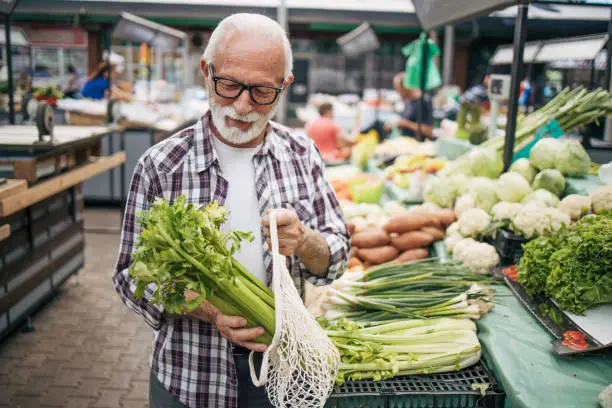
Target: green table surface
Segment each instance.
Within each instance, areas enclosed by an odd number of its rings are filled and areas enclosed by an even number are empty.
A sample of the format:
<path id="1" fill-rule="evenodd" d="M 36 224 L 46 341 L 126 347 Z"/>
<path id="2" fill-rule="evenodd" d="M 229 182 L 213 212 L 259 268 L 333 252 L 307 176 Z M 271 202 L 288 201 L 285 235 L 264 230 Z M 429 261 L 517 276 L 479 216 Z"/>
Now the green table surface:
<path id="1" fill-rule="evenodd" d="M 568 357 L 557 356 L 553 353 L 550 342 L 553 338 L 514 297 L 506 286 L 496 288 L 496 306 L 491 312 L 478 322 L 478 336 L 482 345 L 486 363 L 506 391 L 506 407 L 550 408 L 583 408 L 596 407 L 596 397 L 608 384 L 612 383 L 612 351 Z"/>

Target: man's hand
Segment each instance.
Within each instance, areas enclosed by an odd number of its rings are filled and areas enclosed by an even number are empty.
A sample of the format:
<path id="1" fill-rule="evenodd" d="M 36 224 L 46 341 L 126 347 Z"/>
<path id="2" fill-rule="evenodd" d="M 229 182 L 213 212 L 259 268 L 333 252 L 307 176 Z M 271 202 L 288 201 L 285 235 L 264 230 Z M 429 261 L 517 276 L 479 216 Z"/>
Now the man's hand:
<path id="1" fill-rule="evenodd" d="M 232 316 L 228 316 L 222 313 L 216 308 L 206 301 L 193 312 L 189 314 L 190 317 L 215 324 L 221 335 L 233 343 L 257 352 L 262 352 L 268 347 L 264 344 L 258 343 L 251 341 L 264 333 L 264 328 L 258 327 L 245 329 L 247 322 L 243 317 Z M 200 294 L 186 289 L 185 294 L 185 298 L 189 300 L 197 298 Z"/>
<path id="2" fill-rule="evenodd" d="M 306 228 L 300 221 L 297 215 L 294 211 L 287 209 L 275 209 L 279 246 L 279 251 L 282 255 L 289 256 L 296 254 L 299 255 L 299 251 L 305 239 L 306 232 Z M 268 247 L 272 249 L 270 230 L 270 219 L 269 214 L 271 210 L 268 210 L 268 214 L 261 220 L 264 227 L 264 234 L 267 238 Z"/>
<path id="3" fill-rule="evenodd" d="M 390 123 L 385 123 L 383 128 L 385 132 L 390 132 L 394 129 L 394 125 Z"/>

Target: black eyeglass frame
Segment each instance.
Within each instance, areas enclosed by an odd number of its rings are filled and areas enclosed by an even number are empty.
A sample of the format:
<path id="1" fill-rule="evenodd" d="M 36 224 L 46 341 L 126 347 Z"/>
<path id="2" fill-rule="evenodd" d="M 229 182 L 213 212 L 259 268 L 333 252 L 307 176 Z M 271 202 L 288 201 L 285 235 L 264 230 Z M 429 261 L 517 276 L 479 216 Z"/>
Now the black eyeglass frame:
<path id="1" fill-rule="evenodd" d="M 239 98 L 245 90 L 248 90 L 250 98 L 253 102 L 258 105 L 265 106 L 274 104 L 283 90 L 284 79 L 281 84 L 281 87 L 277 87 L 265 85 L 251 85 L 240 82 L 230 78 L 219 76 L 214 75 L 212 64 L 208 64 L 209 72 L 214 84 L 215 93 L 222 98 L 234 100 Z M 218 81 L 220 80 L 229 81 L 241 87 L 239 91 L 235 96 L 231 97 L 226 96 L 221 94 L 218 90 Z M 253 88 L 263 88 L 270 89 L 275 91 L 275 95 L 271 102 L 261 103 L 256 100 L 252 92 Z"/>

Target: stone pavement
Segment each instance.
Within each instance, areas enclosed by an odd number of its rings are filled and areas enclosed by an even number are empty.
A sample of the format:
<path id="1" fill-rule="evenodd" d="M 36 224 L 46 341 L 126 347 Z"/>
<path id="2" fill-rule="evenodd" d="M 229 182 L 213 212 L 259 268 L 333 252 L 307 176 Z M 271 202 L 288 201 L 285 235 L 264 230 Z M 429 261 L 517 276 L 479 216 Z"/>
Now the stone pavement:
<path id="1" fill-rule="evenodd" d="M 91 408 L 148 407 L 148 362 L 153 332 L 142 319 L 124 306 L 112 286 L 111 277 L 117 253 L 119 237 L 118 233 L 86 233 L 86 264 L 79 274 L 78 285 L 74 277 L 68 280 L 59 294 L 33 317 L 32 321 L 36 330 L 30 333 L 16 332 L 0 344 L 0 407 L 24 408 L 53 407 L 78 408 Z M 86 228 L 94 226 L 119 227 L 119 211 L 88 210 L 85 215 Z"/>

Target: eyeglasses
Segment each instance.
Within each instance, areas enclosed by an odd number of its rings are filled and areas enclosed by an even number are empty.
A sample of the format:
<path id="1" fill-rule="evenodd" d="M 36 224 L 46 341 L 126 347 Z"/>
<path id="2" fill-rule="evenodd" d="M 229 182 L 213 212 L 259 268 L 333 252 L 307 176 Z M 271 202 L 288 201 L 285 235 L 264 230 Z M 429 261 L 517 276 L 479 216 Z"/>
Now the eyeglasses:
<path id="1" fill-rule="evenodd" d="M 230 99 L 238 99 L 244 91 L 248 90 L 251 99 L 255 104 L 262 105 L 270 105 L 274 103 L 283 90 L 282 88 L 284 81 L 281 83 L 281 87 L 277 87 L 261 85 L 250 85 L 227 78 L 214 75 L 212 64 L 209 64 L 209 72 L 214 84 L 215 93 L 223 98 Z"/>

